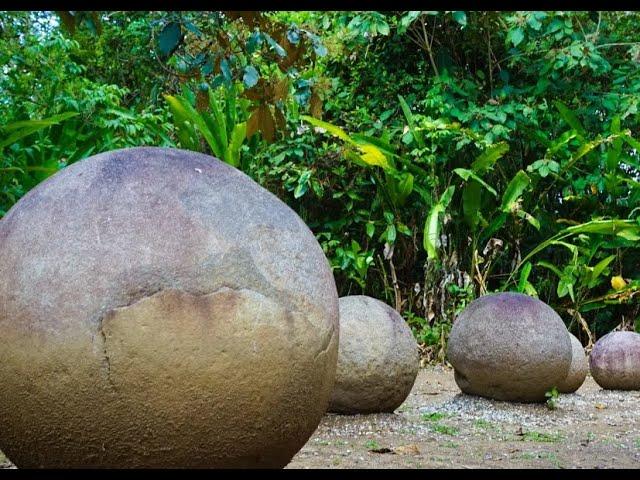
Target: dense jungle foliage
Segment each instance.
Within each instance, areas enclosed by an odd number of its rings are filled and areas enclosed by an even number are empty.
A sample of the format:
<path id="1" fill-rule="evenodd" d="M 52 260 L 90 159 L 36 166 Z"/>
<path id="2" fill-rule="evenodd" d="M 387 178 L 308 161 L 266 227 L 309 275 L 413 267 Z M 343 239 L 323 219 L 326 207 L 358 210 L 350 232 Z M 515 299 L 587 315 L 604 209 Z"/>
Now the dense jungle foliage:
<path id="1" fill-rule="evenodd" d="M 290 205 L 310 226 L 332 265 L 340 295 L 365 294 L 382 299 L 400 311 L 412 327 L 427 361 L 441 360 L 453 317 L 473 299 L 487 292 L 513 290 L 536 296 L 553 306 L 587 347 L 612 328 L 640 330 L 640 41 L 638 12 L 522 12 L 416 11 L 378 12 L 58 12 L 0 12 L 0 217 L 31 188 L 66 165 L 106 150 L 140 145 L 173 146 L 212 154 L 246 173 Z"/>

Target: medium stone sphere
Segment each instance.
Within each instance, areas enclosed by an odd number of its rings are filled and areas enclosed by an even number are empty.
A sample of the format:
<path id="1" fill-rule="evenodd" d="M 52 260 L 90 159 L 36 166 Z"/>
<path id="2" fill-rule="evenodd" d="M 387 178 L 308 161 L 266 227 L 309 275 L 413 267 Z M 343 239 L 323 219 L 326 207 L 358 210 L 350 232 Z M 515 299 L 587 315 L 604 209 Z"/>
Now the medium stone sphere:
<path id="1" fill-rule="evenodd" d="M 447 356 L 455 371 L 455 381 L 463 392 L 506 401 L 533 402 L 544 401 L 546 392 L 558 385 L 566 378 L 571 364 L 572 350 L 569 334 L 562 320 L 553 309 L 538 299 L 520 293 L 498 293 L 481 297 L 470 303 L 454 322 L 449 338 Z"/>
<path id="2" fill-rule="evenodd" d="M 596 382 L 604 389 L 625 390 L 640 390 L 640 334 L 628 331 L 616 331 L 605 335 L 596 342 L 591 352 L 589 361 L 591 374 Z"/>
<path id="3" fill-rule="evenodd" d="M 557 387 L 558 391 L 561 393 L 572 393 L 578 390 L 584 382 L 584 381 L 589 370 L 588 362 L 581 343 L 573 334 L 569 334 L 570 336 L 572 347 L 572 359 L 569 371 L 566 377 Z"/>
<path id="4" fill-rule="evenodd" d="M 417 344 L 409 327 L 402 317 L 392 308 L 383 302 L 367 296 L 348 296 L 339 298 L 340 326 L 339 352 L 335 384 L 328 411 L 346 414 L 384 412 L 392 412 L 404 402 L 413 387 L 419 368 L 419 357 Z"/>
<path id="5" fill-rule="evenodd" d="M 30 191 L 0 222 L 0 448 L 19 467 L 283 467 L 304 444 L 317 426 L 328 405 L 334 381 L 338 344 L 338 297 L 330 267 L 312 232 L 289 207 L 237 170 L 210 156 L 176 149 L 132 148 L 97 155 L 69 166 Z"/>

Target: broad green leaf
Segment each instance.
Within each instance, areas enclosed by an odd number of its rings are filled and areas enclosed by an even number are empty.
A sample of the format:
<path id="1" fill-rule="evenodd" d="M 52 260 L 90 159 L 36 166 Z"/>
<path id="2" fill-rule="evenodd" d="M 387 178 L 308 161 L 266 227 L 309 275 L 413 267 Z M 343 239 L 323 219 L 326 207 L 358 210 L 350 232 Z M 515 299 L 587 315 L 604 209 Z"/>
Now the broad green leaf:
<path id="1" fill-rule="evenodd" d="M 199 150 L 197 138 L 193 125 L 189 119 L 189 114 L 177 97 L 169 95 L 164 95 L 164 97 L 167 101 L 174 117 L 177 130 L 177 135 L 182 147 L 189 150 Z"/>
<path id="2" fill-rule="evenodd" d="M 538 230 L 540 229 L 540 224 L 538 220 L 530 214 L 520 209 L 517 212 L 518 217 L 525 219 L 525 220 Z"/>
<path id="3" fill-rule="evenodd" d="M 452 198 L 455 191 L 455 186 L 453 185 L 447 188 L 443 193 L 440 198 L 439 202 L 442 206 L 446 208 L 449 204 L 450 203 Z"/>
<path id="4" fill-rule="evenodd" d="M 433 205 L 427 217 L 424 228 L 423 237 L 423 246 L 427 253 L 429 259 L 433 260 L 438 258 L 437 246 L 439 245 L 439 239 L 440 227 L 439 216 L 445 209 L 442 204 L 438 203 Z"/>
<path id="5" fill-rule="evenodd" d="M 525 291 L 526 284 L 528 283 L 528 278 L 530 273 L 532 269 L 532 265 L 530 262 L 526 262 L 522 268 L 520 274 L 517 291 L 521 293 Z"/>
<path id="6" fill-rule="evenodd" d="M 538 293 L 534 286 L 529 282 L 527 281 L 525 284 L 524 289 L 524 293 L 530 296 L 534 297 L 538 297 Z"/>
<path id="7" fill-rule="evenodd" d="M 158 47 L 163 56 L 168 57 L 177 49 L 182 39 L 182 33 L 180 24 L 177 22 L 169 22 L 162 30 L 158 36 Z"/>
<path id="8" fill-rule="evenodd" d="M 380 240 L 388 242 L 389 244 L 393 244 L 395 242 L 397 234 L 396 230 L 395 225 L 391 224 L 389 224 L 381 236 Z"/>
<path id="9" fill-rule="evenodd" d="M 562 246 L 566 248 L 572 253 L 574 262 L 576 260 L 579 252 L 578 253 L 578 248 L 576 245 L 568 243 L 569 242 L 559 241 L 552 241 L 551 240 L 550 245 L 558 245 Z"/>
<path id="10" fill-rule="evenodd" d="M 42 119 L 17 121 L 0 127 L 0 131 L 8 132 L 27 127 L 41 127 L 43 128 L 48 126 L 57 124 L 65 120 L 79 115 L 79 112 L 66 112 L 64 113 L 55 115 Z"/>
<path id="11" fill-rule="evenodd" d="M 214 123 L 207 122 L 207 125 L 211 132 L 214 136 L 220 148 L 224 150 L 228 147 L 228 142 L 226 117 L 219 105 L 214 93 L 213 89 L 209 89 L 209 104 Z M 205 114 L 203 117 L 208 118 Z"/>
<path id="12" fill-rule="evenodd" d="M 559 112 L 561 117 L 565 120 L 570 127 L 577 131 L 580 135 L 584 137 L 587 135 L 586 131 L 577 117 L 574 112 L 569 109 L 566 105 L 559 101 L 555 101 L 554 104 Z"/>
<path id="13" fill-rule="evenodd" d="M 510 30 L 509 31 L 507 35 L 507 40 L 511 42 L 515 48 L 516 47 L 524 40 L 524 32 L 522 28 L 521 27 L 517 27 L 516 29 Z"/>
<path id="14" fill-rule="evenodd" d="M 225 94 L 225 105 L 224 110 L 227 128 L 238 124 L 238 117 L 236 109 L 237 106 L 235 84 L 230 88 L 226 89 Z"/>
<path id="15" fill-rule="evenodd" d="M 568 130 L 570 131 L 565 132 L 559 137 L 555 140 L 551 142 L 546 155 L 547 157 L 551 157 L 555 153 L 570 142 L 579 135 L 573 130 Z"/>
<path id="16" fill-rule="evenodd" d="M 369 238 L 372 238 L 375 232 L 375 226 L 373 222 L 368 222 L 366 225 L 366 233 Z"/>
<path id="17" fill-rule="evenodd" d="M 358 145 L 367 144 L 373 144 L 386 154 L 384 155 L 398 157 L 393 146 L 387 142 L 379 138 L 361 134 L 354 134 L 350 136 Z"/>
<path id="18" fill-rule="evenodd" d="M 518 199 L 522 194 L 531 181 L 524 171 L 519 170 L 510 182 L 505 191 L 502 198 L 501 209 L 504 212 L 508 213 L 514 210 Z"/>
<path id="19" fill-rule="evenodd" d="M 246 51 L 250 56 L 262 43 L 262 33 L 258 31 L 253 31 L 249 37 L 246 43 Z"/>
<path id="20" fill-rule="evenodd" d="M 620 115 L 616 115 L 612 118 L 610 130 L 612 134 L 618 134 L 620 133 L 620 129 L 621 121 Z"/>
<path id="21" fill-rule="evenodd" d="M 251 88 L 256 85 L 260 76 L 257 70 L 253 66 L 249 65 L 245 67 L 243 77 L 243 82 L 246 88 Z"/>
<path id="22" fill-rule="evenodd" d="M 271 48 L 273 48 L 280 57 L 285 57 L 288 55 L 287 54 L 284 48 L 278 43 L 269 35 L 265 32 L 262 33 L 262 34 Z"/>
<path id="23" fill-rule="evenodd" d="M 197 129 L 205 138 L 205 139 L 211 148 L 214 155 L 218 158 L 224 161 L 224 156 L 226 151 L 227 145 L 220 140 L 221 127 L 215 120 L 212 115 L 204 111 L 201 115 L 201 120 L 204 124 L 204 126 L 198 121 L 195 122 Z"/>
<path id="24" fill-rule="evenodd" d="M 369 165 L 362 160 L 361 155 L 359 155 L 355 152 L 353 150 L 347 149 L 349 150 L 345 150 L 344 154 L 345 158 L 363 167 L 369 167 Z"/>
<path id="25" fill-rule="evenodd" d="M 640 240 L 640 236 L 638 233 L 637 229 L 625 229 L 618 232 L 617 235 L 627 240 L 633 241 L 637 241 Z"/>
<path id="26" fill-rule="evenodd" d="M 387 171 L 385 187 L 388 193 L 396 205 L 401 206 L 406 202 L 406 200 L 413 190 L 413 184 L 414 178 L 412 174 L 407 172 L 400 173 L 391 169 Z"/>
<path id="27" fill-rule="evenodd" d="M 462 192 L 463 212 L 464 218 L 467 223 L 474 231 L 479 221 L 479 214 L 481 198 L 481 186 L 477 181 L 472 181 L 467 183 Z"/>
<path id="28" fill-rule="evenodd" d="M 414 118 L 409 106 L 401 95 L 398 95 L 399 102 L 402 110 L 408 123 L 409 128 L 415 139 L 417 143 L 420 148 L 424 148 L 425 146 L 424 140 L 422 136 L 422 132 L 416 129 Z"/>
<path id="29" fill-rule="evenodd" d="M 535 265 L 540 266 L 546 268 L 550 270 L 554 273 L 560 278 L 564 275 L 562 271 L 559 270 L 556 266 L 549 262 L 545 261 L 540 261 Z"/>
<path id="30" fill-rule="evenodd" d="M 622 138 L 633 148 L 638 152 L 640 152 L 640 142 L 636 140 L 632 137 L 628 135 L 624 135 Z"/>
<path id="31" fill-rule="evenodd" d="M 401 199 L 405 199 L 411 194 L 413 190 L 414 176 L 410 173 L 404 173 L 404 177 L 398 184 L 399 188 L 399 192 Z"/>
<path id="32" fill-rule="evenodd" d="M 592 150 L 597 146 L 601 144 L 603 140 L 602 139 L 598 139 L 593 141 L 582 144 L 572 156 L 569 162 L 572 166 L 575 161 L 581 158 Z M 566 167 L 562 170 L 567 170 L 567 165 Z"/>
<path id="33" fill-rule="evenodd" d="M 478 174 L 492 168 L 496 161 L 509 151 L 509 145 L 505 142 L 501 142 L 496 144 L 495 144 L 488 147 L 481 153 L 471 165 L 471 169 Z"/>
<path id="34" fill-rule="evenodd" d="M 592 288 L 596 286 L 598 277 L 602 274 L 607 267 L 616 257 L 616 255 L 612 255 L 607 257 L 599 262 L 595 265 L 590 273 L 590 279 L 588 283 L 588 287 Z"/>
<path id="35" fill-rule="evenodd" d="M 568 294 L 569 294 L 571 299 L 575 302 L 574 294 L 573 289 L 574 279 L 571 277 L 563 275 L 560 279 L 557 286 L 557 294 L 559 298 L 562 298 Z"/>
<path id="36" fill-rule="evenodd" d="M 205 139 L 216 157 L 220 159 L 223 159 L 225 149 L 226 148 L 219 144 L 217 140 L 213 135 L 210 126 L 215 128 L 215 124 L 211 120 L 209 115 L 205 114 L 204 116 L 197 112 L 187 99 L 180 97 L 176 97 L 182 106 L 188 117 L 189 122 L 192 123 L 199 132 Z"/>
<path id="37" fill-rule="evenodd" d="M 230 86 L 232 82 L 232 78 L 231 67 L 227 58 L 223 58 L 220 62 L 220 70 L 224 81 Z"/>
<path id="38" fill-rule="evenodd" d="M 8 172 L 15 171 L 19 172 L 23 174 L 26 173 L 21 168 L 17 167 L 7 167 L 3 168 L 0 168 L 0 172 Z"/>
<path id="39" fill-rule="evenodd" d="M 297 199 L 301 197 L 305 194 L 308 189 L 308 185 L 305 181 L 304 183 L 298 183 L 294 191 L 294 198 Z"/>
<path id="40" fill-rule="evenodd" d="M 238 167 L 240 163 L 240 149 L 246 137 L 246 122 L 242 122 L 234 126 L 231 136 L 231 140 L 227 148 L 225 161 L 234 167 Z"/>
<path id="41" fill-rule="evenodd" d="M 466 15 L 464 11 L 453 11 L 452 14 L 453 19 L 464 28 L 467 24 L 467 19 Z"/>
<path id="42" fill-rule="evenodd" d="M 67 112 L 62 114 L 56 115 L 45 119 L 20 121 L 6 125 L 1 129 L 5 132 L 13 132 L 12 134 L 0 142 L 0 150 L 5 147 L 14 143 L 21 139 L 50 126 L 60 123 L 69 118 L 79 115 L 79 112 Z"/>
<path id="43" fill-rule="evenodd" d="M 361 158 L 366 164 L 371 165 L 379 166 L 385 169 L 391 168 L 389 164 L 385 155 L 374 145 L 368 144 L 366 145 L 359 145 L 357 146 L 361 153 Z"/>
<path id="44" fill-rule="evenodd" d="M 621 230 L 630 229 L 634 232 L 640 232 L 640 226 L 631 220 L 594 220 L 580 225 L 568 227 L 559 233 L 559 235 L 564 235 L 569 234 L 571 235 L 583 233 L 597 233 L 613 235 L 617 234 Z"/>
<path id="45" fill-rule="evenodd" d="M 461 168 L 457 168 L 452 171 L 462 178 L 466 181 L 470 178 L 474 179 L 477 182 L 486 188 L 492 195 L 497 196 L 497 192 L 481 178 L 477 175 L 471 170 Z"/>
<path id="46" fill-rule="evenodd" d="M 404 15 L 402 16 L 398 24 L 398 33 L 400 34 L 405 33 L 407 29 L 420 15 L 422 11 L 409 11 Z"/>
<path id="47" fill-rule="evenodd" d="M 521 260 L 520 264 L 522 264 L 530 258 L 546 248 L 555 242 L 571 236 L 586 233 L 596 233 L 610 235 L 615 235 L 620 231 L 628 228 L 633 232 L 640 233 L 640 226 L 633 220 L 594 220 L 586 223 L 565 228 L 550 238 L 539 244 L 534 248 Z M 505 284 L 507 286 L 513 274 L 518 269 L 516 268 Z"/>
<path id="48" fill-rule="evenodd" d="M 316 127 L 322 128 L 331 134 L 344 141 L 354 145 L 357 143 L 342 129 L 332 124 L 315 118 L 310 116 L 305 115 L 301 115 L 300 118 L 306 121 Z"/>
<path id="49" fill-rule="evenodd" d="M 386 22 L 382 21 L 377 24 L 377 29 L 379 34 L 387 36 L 390 32 L 390 30 L 389 26 Z"/>

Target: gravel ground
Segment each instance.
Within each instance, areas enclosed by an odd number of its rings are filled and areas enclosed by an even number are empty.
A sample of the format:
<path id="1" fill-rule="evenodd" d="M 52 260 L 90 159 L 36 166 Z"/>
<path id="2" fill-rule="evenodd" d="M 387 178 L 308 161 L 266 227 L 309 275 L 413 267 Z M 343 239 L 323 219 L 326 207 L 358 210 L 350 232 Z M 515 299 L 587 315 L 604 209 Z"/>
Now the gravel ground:
<path id="1" fill-rule="evenodd" d="M 523 404 L 495 401 L 460 393 L 454 381 L 452 369 L 437 366 L 421 369 L 413 389 L 406 401 L 392 414 L 354 415 L 326 414 L 314 434 L 286 468 L 640 468 L 640 391 L 603 391 L 589 376 L 577 393 L 560 395 L 555 411 L 542 404 Z M 0 451 L 0 468 L 15 468 Z"/>
<path id="2" fill-rule="evenodd" d="M 326 414 L 312 438 L 293 459 L 287 468 L 640 468 L 640 392 L 607 391 L 601 389 L 590 376 L 576 393 L 560 395 L 553 411 L 544 404 L 522 404 L 498 401 L 462 394 L 454 383 L 452 370 L 445 367 L 428 367 L 421 370 L 411 393 L 403 405 L 393 414 L 358 415 L 350 416 Z"/>

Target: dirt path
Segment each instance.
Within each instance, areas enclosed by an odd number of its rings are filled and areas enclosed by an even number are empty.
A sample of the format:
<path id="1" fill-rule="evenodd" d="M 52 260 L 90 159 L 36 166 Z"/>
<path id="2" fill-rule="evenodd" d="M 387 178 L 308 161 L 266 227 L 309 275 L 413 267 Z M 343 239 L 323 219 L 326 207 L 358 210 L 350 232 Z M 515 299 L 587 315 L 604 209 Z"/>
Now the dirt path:
<path id="1" fill-rule="evenodd" d="M 601 390 L 589 376 L 577 393 L 559 396 L 557 410 L 549 410 L 545 405 L 505 403 L 461 394 L 454 381 L 452 370 L 442 367 L 428 367 L 420 371 L 412 392 L 404 404 L 393 414 L 358 415 L 352 416 L 326 414 L 312 438 L 292 460 L 287 468 L 529 468 L 640 468 L 640 391 L 626 392 Z M 0 453 L 0 467 L 9 468 L 13 465 Z"/>
<path id="2" fill-rule="evenodd" d="M 582 468 L 640 468 L 640 392 L 604 391 L 589 377 L 575 394 L 560 395 L 555 411 L 542 405 L 499 402 L 461 394 L 454 381 L 452 370 L 442 367 L 429 367 L 421 370 L 410 396 L 394 414 L 358 415 L 354 416 L 326 415 L 314 435 L 290 463 L 288 468 Z"/>

